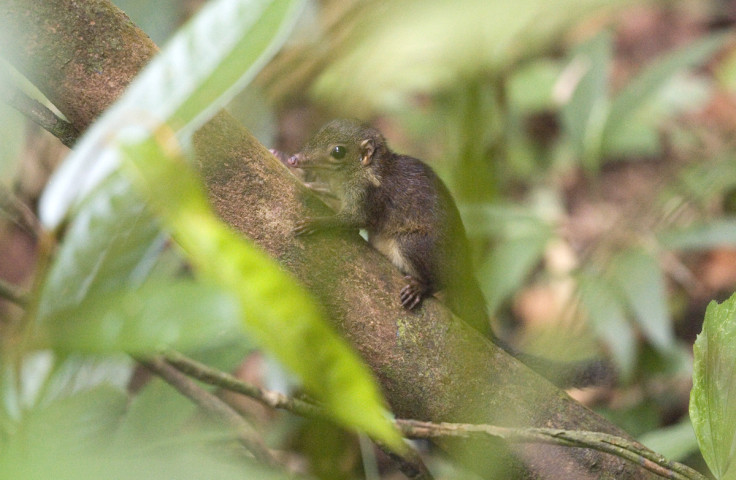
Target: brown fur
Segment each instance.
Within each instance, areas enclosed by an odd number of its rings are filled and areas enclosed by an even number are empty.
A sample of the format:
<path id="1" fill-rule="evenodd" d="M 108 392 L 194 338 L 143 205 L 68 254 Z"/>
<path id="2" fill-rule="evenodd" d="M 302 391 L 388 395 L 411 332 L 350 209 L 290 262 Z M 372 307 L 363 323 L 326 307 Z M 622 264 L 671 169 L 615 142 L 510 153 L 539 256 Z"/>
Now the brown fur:
<path id="1" fill-rule="evenodd" d="M 368 233 L 369 242 L 407 276 L 407 284 L 399 295 L 401 303 L 408 309 L 416 307 L 423 297 L 444 290 L 446 303 L 458 315 L 484 334 L 489 334 L 488 316 L 482 294 L 473 274 L 465 231 L 455 204 L 448 190 L 430 167 L 418 159 L 391 152 L 379 130 L 349 120 L 336 120 L 323 127 L 305 146 L 303 150 L 288 160 L 290 166 L 313 172 L 340 201 L 340 208 L 334 217 L 306 218 L 297 228 L 297 233 L 307 234 L 326 229 L 365 229 Z M 338 159 L 331 155 L 336 147 L 344 147 L 344 156 Z"/>

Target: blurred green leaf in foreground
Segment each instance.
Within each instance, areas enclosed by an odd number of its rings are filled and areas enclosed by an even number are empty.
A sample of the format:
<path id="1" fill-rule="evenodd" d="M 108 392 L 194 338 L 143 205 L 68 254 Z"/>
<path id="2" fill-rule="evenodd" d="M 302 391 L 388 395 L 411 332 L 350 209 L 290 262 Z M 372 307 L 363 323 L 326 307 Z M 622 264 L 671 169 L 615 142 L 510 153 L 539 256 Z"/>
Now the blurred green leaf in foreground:
<path id="1" fill-rule="evenodd" d="M 713 301 L 708 305 L 702 331 L 698 336 L 694 346 L 694 372 L 689 411 L 692 423 L 703 455 L 710 469 L 717 479 L 736 478 L 736 471 L 733 467 L 733 461 L 736 454 L 736 294 L 720 305 Z"/>

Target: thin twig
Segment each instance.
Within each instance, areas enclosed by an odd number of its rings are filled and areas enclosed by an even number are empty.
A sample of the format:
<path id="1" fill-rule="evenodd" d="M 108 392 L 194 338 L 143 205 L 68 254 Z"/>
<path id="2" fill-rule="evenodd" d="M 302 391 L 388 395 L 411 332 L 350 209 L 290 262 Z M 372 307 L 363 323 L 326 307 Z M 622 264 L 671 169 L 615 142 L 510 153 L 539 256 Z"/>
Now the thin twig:
<path id="1" fill-rule="evenodd" d="M 28 299 L 27 294 L 21 292 L 21 291 L 18 287 L 0 279 L 0 298 L 3 298 L 16 304 L 19 306 L 24 307 L 27 305 Z"/>
<path id="2" fill-rule="evenodd" d="M 640 445 L 617 436 L 600 432 L 578 431 L 544 428 L 510 428 L 487 425 L 446 423 L 435 423 L 412 420 L 397 420 L 396 424 L 405 436 L 412 438 L 461 437 L 491 437 L 501 439 L 509 443 L 541 443 L 562 446 L 587 448 L 615 455 L 638 465 L 662 477 L 679 480 L 706 480 L 706 477 L 693 469 L 677 462 L 672 462 L 660 455 Z"/>
<path id="3" fill-rule="evenodd" d="M 80 133 L 72 124 L 58 117 L 48 108 L 39 102 L 31 98 L 17 88 L 5 86 L 3 90 L 3 100 L 8 104 L 49 132 L 60 140 L 67 147 L 71 148 L 79 137 Z"/>
<path id="4" fill-rule="evenodd" d="M 39 220 L 29 207 L 13 193 L 4 186 L 0 184 L 0 212 L 8 217 L 10 221 L 29 235 L 36 241 L 43 235 L 43 229 Z"/>
<path id="5" fill-rule="evenodd" d="M 15 225 L 35 240 L 38 241 L 43 237 L 43 229 L 39 220 L 33 213 L 30 208 L 4 186 L 0 184 L 0 214 L 4 215 Z M 0 297 L 12 302 L 24 308 L 28 303 L 28 294 L 22 291 L 19 287 L 0 279 Z"/>
<path id="6" fill-rule="evenodd" d="M 225 390 L 243 394 L 271 408 L 285 410 L 304 417 L 326 419 L 330 418 L 323 408 L 317 405 L 273 391 L 267 390 L 240 380 L 224 372 L 207 366 L 174 351 L 168 351 L 165 356 L 167 362 L 182 372 L 205 383 L 219 387 Z M 374 443 L 392 458 L 404 475 L 413 480 L 429 480 L 433 478 L 426 466 L 417 452 L 412 450 L 407 454 L 402 456 L 393 452 L 387 447 L 374 439 Z"/>
<path id="7" fill-rule="evenodd" d="M 665 478 L 680 480 L 703 480 L 707 478 L 693 469 L 677 462 L 672 462 L 660 455 L 638 444 L 614 435 L 598 432 L 537 428 L 510 428 L 479 424 L 437 423 L 398 419 L 394 423 L 406 437 L 428 439 L 440 437 L 492 437 L 501 439 L 509 443 L 541 443 L 569 447 L 588 448 L 617 456 Z M 310 417 L 317 416 L 323 418 L 327 416 L 321 407 L 310 403 L 260 388 L 237 379 L 228 374 L 199 363 L 175 352 L 166 353 L 167 361 L 183 372 L 206 383 L 228 390 L 244 394 L 270 407 L 284 409 L 303 416 Z M 420 476 L 411 478 L 425 478 Z"/>
<path id="8" fill-rule="evenodd" d="M 242 381 L 231 375 L 203 364 L 174 351 L 167 351 L 164 356 L 167 362 L 182 372 L 205 383 L 230 391 L 243 394 L 269 407 L 276 409 L 283 409 L 298 415 L 311 418 L 328 418 L 323 409 L 318 406 L 303 400 L 293 398 L 275 391 L 270 391 Z"/>
<path id="9" fill-rule="evenodd" d="M 426 466 L 419 454 L 414 448 L 410 448 L 407 454 L 401 455 L 394 452 L 388 447 L 382 443 L 372 439 L 375 444 L 391 459 L 395 462 L 400 471 L 411 480 L 431 480 L 434 478 Z"/>
<path id="10" fill-rule="evenodd" d="M 205 390 L 160 357 L 155 357 L 148 359 L 137 359 L 138 361 L 204 410 L 235 429 L 239 441 L 259 460 L 269 465 L 277 465 L 278 463 L 263 443 L 254 429 L 249 423 L 227 404 L 211 393 Z"/>

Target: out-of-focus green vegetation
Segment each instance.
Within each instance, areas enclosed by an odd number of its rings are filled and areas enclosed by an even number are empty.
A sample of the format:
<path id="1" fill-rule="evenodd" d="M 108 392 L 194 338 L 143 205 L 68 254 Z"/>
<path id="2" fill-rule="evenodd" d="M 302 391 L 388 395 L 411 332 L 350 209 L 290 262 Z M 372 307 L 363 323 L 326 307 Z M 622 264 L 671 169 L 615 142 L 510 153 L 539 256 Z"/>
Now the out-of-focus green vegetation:
<path id="1" fill-rule="evenodd" d="M 160 93 L 182 92 L 176 103 L 157 105 L 163 94 L 142 103 L 161 108 L 182 140 L 227 99 L 234 113 L 269 146 L 294 149 L 324 120 L 337 116 L 357 117 L 379 125 L 395 150 L 422 158 L 441 174 L 459 203 L 476 256 L 477 274 L 494 315 L 496 330 L 525 349 L 568 360 L 606 355 L 619 369 L 619 385 L 599 391 L 590 405 L 671 458 L 701 462 L 687 415 L 692 342 L 709 300 L 732 293 L 736 284 L 735 147 L 736 50 L 731 28 L 736 16 L 726 1 L 631 2 L 620 0 L 557 1 L 443 0 L 347 1 L 307 1 L 297 20 L 285 1 L 253 27 L 253 37 L 212 39 L 190 28 L 187 52 L 218 52 L 195 64 L 196 89 L 181 75 L 165 76 Z M 180 252 L 167 248 L 168 236 L 159 223 L 162 208 L 150 210 L 125 176 L 115 175 L 103 182 L 86 185 L 87 199 L 62 188 L 45 194 L 54 225 L 73 207 L 61 245 L 35 282 L 38 305 L 24 317 L 11 309 L 0 311 L 0 478 L 36 478 L 54 471 L 56 478 L 116 477 L 185 478 L 280 477 L 231 452 L 233 435 L 195 416 L 195 407 L 156 380 L 129 400 L 124 390 L 133 365 L 121 352 L 147 353 L 162 345 L 177 346 L 223 369 L 230 369 L 261 340 L 240 322 L 265 322 L 264 318 L 248 319 L 248 303 L 216 273 L 192 277 Z M 360 464 L 356 439 L 331 427 L 285 417 L 268 425 L 273 444 L 313 463 L 310 472 L 323 478 L 369 478 L 374 469 Z M 325 366 L 325 356 L 354 361 L 341 347 L 312 355 L 285 341 L 283 345 L 264 342 L 270 353 L 297 372 L 307 387 L 335 381 L 327 372 L 358 372 L 345 397 L 335 387 L 326 403 L 343 423 L 364 428 L 380 415 L 380 404 L 362 370 Z M 50 168 L 36 144 L 49 141 L 25 127 L 23 118 L 0 103 L 4 127 L 0 143 L 1 183 L 35 206 L 34 192 L 24 190 L 36 164 Z M 116 2 L 161 45 L 178 28 L 175 21 L 198 9 L 197 2 L 139 2 Z M 242 280 L 249 293 L 284 278 L 264 260 Z M 251 313 L 278 315 L 282 296 L 254 295 Z M 232 34 L 248 31 L 245 13 L 220 17 Z M 279 56 L 264 64 L 291 20 L 296 25 Z M 439 459 L 429 459 L 442 479 L 461 475 Z M 293 383 L 278 367 L 262 372 L 270 382 Z M 732 403 L 729 393 L 705 388 L 702 398 Z M 311 300 L 298 289 L 294 309 L 312 312 Z M 3 246 L 14 242 L 9 223 L 0 230 Z M 218 1 L 208 6 L 228 13 L 237 2 Z M 257 73 L 256 82 L 232 99 L 234 92 Z M 245 257 L 261 255 L 246 244 L 237 248 Z M 706 456 L 711 467 L 730 458 Z M 124 459 L 142 458 L 136 471 Z M 3 63 L 3 78 L 18 76 Z M 303 328 L 320 320 L 316 309 Z M 139 92 L 155 92 L 142 82 Z M 353 409 L 355 398 L 368 402 Z M 294 368 L 294 354 L 304 369 Z M 702 423 L 696 430 L 702 446 Z"/>
<path id="2" fill-rule="evenodd" d="M 736 375 L 734 368 L 736 364 L 736 294 L 720 305 L 713 301 L 708 306 L 702 332 L 698 337 L 694 345 L 694 383 L 692 391 L 689 412 L 701 451 L 711 471 L 718 479 L 733 478 L 734 443 L 736 439 Z"/>

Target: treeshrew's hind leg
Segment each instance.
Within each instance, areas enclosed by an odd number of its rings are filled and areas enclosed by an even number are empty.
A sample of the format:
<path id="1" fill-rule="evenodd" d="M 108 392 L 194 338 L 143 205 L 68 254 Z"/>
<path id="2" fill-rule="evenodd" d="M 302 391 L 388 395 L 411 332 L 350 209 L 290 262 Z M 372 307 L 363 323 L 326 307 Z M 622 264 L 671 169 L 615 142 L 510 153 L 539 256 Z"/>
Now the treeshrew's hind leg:
<path id="1" fill-rule="evenodd" d="M 408 310 L 414 309 L 421 301 L 423 297 L 427 292 L 427 286 L 422 283 L 410 275 L 404 277 L 407 283 L 400 291 L 400 299 L 403 307 Z"/>

